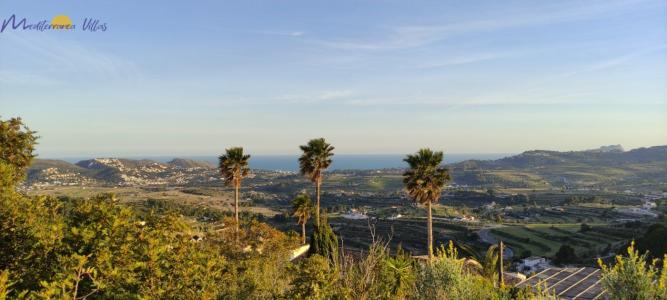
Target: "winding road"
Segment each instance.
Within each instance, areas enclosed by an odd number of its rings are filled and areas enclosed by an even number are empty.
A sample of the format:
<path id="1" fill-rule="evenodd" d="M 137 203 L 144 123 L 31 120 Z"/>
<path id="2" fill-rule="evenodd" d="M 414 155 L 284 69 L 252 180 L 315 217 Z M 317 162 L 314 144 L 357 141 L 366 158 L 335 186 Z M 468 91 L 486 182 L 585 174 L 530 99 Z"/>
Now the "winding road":
<path id="1" fill-rule="evenodd" d="M 491 233 L 491 229 L 502 227 L 504 226 L 500 225 L 488 225 L 478 231 L 478 234 L 481 241 L 487 243 L 491 244 L 495 244 L 499 242 L 498 241 Z M 513 251 L 510 247 L 506 245 L 503 254 L 504 258 L 507 259 L 511 258 L 515 255 Z"/>

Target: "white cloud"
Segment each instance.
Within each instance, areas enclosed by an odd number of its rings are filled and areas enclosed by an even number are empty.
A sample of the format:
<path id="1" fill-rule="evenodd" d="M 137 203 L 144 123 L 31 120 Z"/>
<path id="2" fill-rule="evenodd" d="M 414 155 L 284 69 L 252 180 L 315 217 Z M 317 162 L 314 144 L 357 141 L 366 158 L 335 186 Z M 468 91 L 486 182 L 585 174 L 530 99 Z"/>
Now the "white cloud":
<path id="1" fill-rule="evenodd" d="M 63 82 L 53 77 L 48 77 L 36 74 L 29 72 L 17 70 L 0 70 L 0 85 L 8 85 L 12 86 L 16 85 L 37 86 L 52 86 L 61 84 Z"/>
<path id="2" fill-rule="evenodd" d="M 275 98 L 275 100 L 284 101 L 291 103 L 313 103 L 332 102 L 336 101 L 339 102 L 343 100 L 349 99 L 355 95 L 354 91 L 348 90 L 326 90 L 318 92 L 302 94 L 291 94 L 280 96 Z"/>
<path id="3" fill-rule="evenodd" d="M 481 20 L 471 20 L 454 23 L 434 25 L 421 25 L 393 26 L 385 27 L 385 35 L 379 38 L 364 41 L 343 39 L 318 41 L 318 43 L 327 47 L 345 50 L 389 50 L 420 47 L 447 39 L 453 36 L 476 32 L 492 31 L 517 27 L 535 26 L 584 20 L 603 15 L 623 13 L 626 9 L 645 1 L 635 0 L 627 1 L 592 1 L 582 2 L 578 1 L 568 5 L 557 5 L 558 2 L 551 3 L 545 7 L 517 13 L 510 11 L 501 11 L 494 13 L 498 17 Z"/>
<path id="4" fill-rule="evenodd" d="M 364 107 L 401 106 L 419 108 L 456 108 L 489 106 L 540 105 L 569 104 L 579 103 L 582 99 L 596 94 L 589 91 L 555 91 L 536 89 L 526 89 L 499 91 L 491 91 L 474 97 L 456 96 L 446 94 L 429 96 L 418 93 L 412 93 L 406 92 L 401 95 L 391 94 L 360 92 L 348 90 L 330 90 L 306 93 L 288 94 L 272 98 L 243 99 L 242 103 L 261 103 L 265 104 L 278 102 L 289 105 L 308 104 L 316 105 L 327 104 L 354 107 Z"/>
<path id="5" fill-rule="evenodd" d="M 658 46 L 635 50 L 635 51 L 622 55 L 604 60 L 598 62 L 577 70 L 572 71 L 561 74 L 562 77 L 569 77 L 584 73 L 598 71 L 607 69 L 615 67 L 626 63 L 636 58 L 653 53 L 661 51 L 667 49 L 667 44 L 663 44 Z"/>
<path id="6" fill-rule="evenodd" d="M 419 69 L 425 69 L 440 68 L 458 65 L 470 64 L 485 61 L 493 60 L 509 56 L 505 54 L 495 53 L 483 53 L 481 54 L 475 54 L 456 57 L 451 58 L 443 61 L 435 61 L 427 63 L 420 64 L 416 67 Z"/>
<path id="7" fill-rule="evenodd" d="M 40 66 L 29 76 L 50 78 L 56 76 L 61 78 L 104 79 L 133 79 L 139 77 L 141 73 L 139 67 L 134 63 L 118 56 L 101 51 L 74 41 L 53 37 L 46 34 L 37 34 L 33 32 L 22 33 L 8 32 L 4 38 L 8 39 L 3 43 L 3 53 L 16 52 L 29 57 Z"/>
<path id="8" fill-rule="evenodd" d="M 306 33 L 302 31 L 290 31 L 272 30 L 268 30 L 266 31 L 257 31 L 255 32 L 259 34 L 270 35 L 283 36 L 296 37 L 300 37 L 302 36 Z"/>

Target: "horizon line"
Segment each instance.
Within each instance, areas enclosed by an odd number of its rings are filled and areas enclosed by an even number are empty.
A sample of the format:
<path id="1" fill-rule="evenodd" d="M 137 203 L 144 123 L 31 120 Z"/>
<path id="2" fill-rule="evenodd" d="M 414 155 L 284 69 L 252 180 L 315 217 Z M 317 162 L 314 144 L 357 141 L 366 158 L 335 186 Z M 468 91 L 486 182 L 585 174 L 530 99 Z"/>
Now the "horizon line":
<path id="1" fill-rule="evenodd" d="M 176 158 L 187 157 L 204 157 L 219 156 L 222 152 L 216 154 L 212 153 L 206 154 L 123 154 L 119 155 L 101 154 L 84 154 L 46 155 L 36 154 L 36 158 L 52 159 L 71 158 L 80 158 L 84 157 L 93 158 L 142 158 L 159 157 L 163 158 L 168 157 Z M 572 150 L 564 150 L 542 149 L 537 148 L 518 151 L 500 152 L 449 152 L 443 151 L 445 156 L 450 155 L 515 155 L 530 151 L 543 151 L 566 152 L 581 152 L 595 150 L 605 147 L 612 146 L 620 146 L 623 148 L 621 144 L 611 144 L 609 145 L 602 145 L 596 148 L 592 148 Z M 411 154 L 416 151 L 405 153 L 335 153 L 334 156 L 390 156 Z M 256 154 L 250 153 L 251 156 L 297 156 L 301 153 L 258 153 Z M 623 149 L 624 152 L 645 148 L 667 146 L 667 144 L 657 144 L 659 145 L 644 146 L 627 149 Z"/>
<path id="2" fill-rule="evenodd" d="M 37 153 L 36 158 L 54 159 L 63 158 L 80 158 L 84 157 L 97 158 L 137 158 L 144 157 L 148 158 L 153 157 L 159 157 L 163 158 L 168 157 L 178 158 L 191 157 L 209 157 L 218 156 L 221 154 L 158 154 L 152 155 L 148 154 L 114 155 L 52 155 L 44 156 Z M 334 154 L 334 156 L 395 156 L 413 154 L 412 153 L 344 153 Z M 449 152 L 451 153 L 444 152 L 445 156 L 450 155 L 498 155 L 515 154 L 518 152 Z M 294 153 L 286 154 L 282 153 L 276 154 L 270 154 L 266 153 L 254 154 L 250 153 L 251 156 L 260 156 L 264 157 L 271 156 L 297 156 L 302 155 L 299 153 Z M 529 152 L 534 150 L 525 150 Z M 552 150 L 544 150 L 548 152 Z"/>

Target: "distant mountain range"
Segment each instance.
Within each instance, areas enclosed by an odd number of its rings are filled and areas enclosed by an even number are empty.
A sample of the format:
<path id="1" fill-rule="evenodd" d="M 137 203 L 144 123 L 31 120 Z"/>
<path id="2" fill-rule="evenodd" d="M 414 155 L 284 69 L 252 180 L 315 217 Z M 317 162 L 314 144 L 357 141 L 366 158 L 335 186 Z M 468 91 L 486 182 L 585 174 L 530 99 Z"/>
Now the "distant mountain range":
<path id="1" fill-rule="evenodd" d="M 459 185 L 511 187 L 522 188 L 567 187 L 618 188 L 628 186 L 636 186 L 667 187 L 667 146 L 658 146 L 624 151 L 620 144 L 591 150 L 563 152 L 539 150 L 527 151 L 517 155 L 495 160 L 469 160 L 449 165 L 453 172 L 455 183 Z M 215 166 L 207 162 L 177 158 L 165 163 L 145 159 L 139 160 L 108 158 L 97 158 L 80 161 L 74 164 L 59 160 L 37 159 L 29 170 L 27 184 L 32 185 L 205 185 L 215 184 L 219 181 Z"/>

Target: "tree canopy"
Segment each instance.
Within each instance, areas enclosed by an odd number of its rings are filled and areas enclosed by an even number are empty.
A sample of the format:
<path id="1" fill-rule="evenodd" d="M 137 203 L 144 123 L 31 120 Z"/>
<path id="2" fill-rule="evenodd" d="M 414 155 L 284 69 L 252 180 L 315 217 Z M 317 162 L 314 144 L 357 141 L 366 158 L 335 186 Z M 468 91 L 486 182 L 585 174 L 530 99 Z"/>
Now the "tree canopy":
<path id="1" fill-rule="evenodd" d="M 299 159 L 299 165 L 301 174 L 309 177 L 314 182 L 320 179 L 323 171 L 325 170 L 331 165 L 332 161 L 334 147 L 327 143 L 324 138 L 318 138 L 316 139 L 312 139 L 305 145 L 300 146 L 300 148 L 303 152 Z"/>
<path id="2" fill-rule="evenodd" d="M 234 186 L 238 185 L 243 178 L 246 177 L 249 171 L 249 163 L 250 155 L 244 154 L 243 147 L 235 147 L 226 149 L 226 153 L 219 157 L 219 167 L 223 180 L 227 185 Z"/>
<path id="3" fill-rule="evenodd" d="M 0 119 L 0 160 L 15 169 L 12 177 L 12 181 L 16 182 L 24 178 L 28 167 L 35 156 L 34 151 L 37 139 L 36 132 L 31 130 L 22 122 L 21 118 L 12 118 L 6 121 Z"/>
<path id="4" fill-rule="evenodd" d="M 416 203 L 423 204 L 437 202 L 440 198 L 443 189 L 446 183 L 452 179 L 448 169 L 441 166 L 443 159 L 443 152 L 435 152 L 429 149 L 421 149 L 415 154 L 409 155 L 403 160 L 408 163 L 409 167 L 404 173 L 404 177 L 403 181 L 408 194 Z"/>

